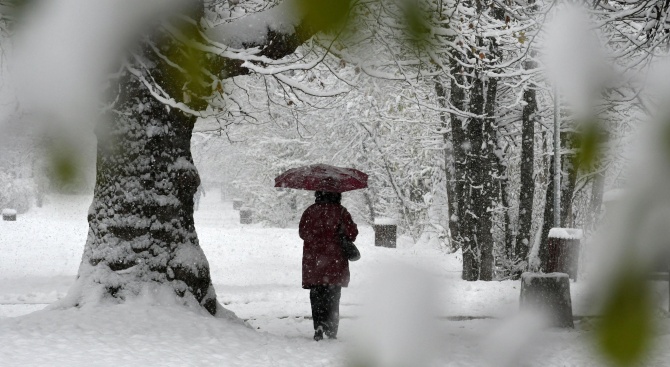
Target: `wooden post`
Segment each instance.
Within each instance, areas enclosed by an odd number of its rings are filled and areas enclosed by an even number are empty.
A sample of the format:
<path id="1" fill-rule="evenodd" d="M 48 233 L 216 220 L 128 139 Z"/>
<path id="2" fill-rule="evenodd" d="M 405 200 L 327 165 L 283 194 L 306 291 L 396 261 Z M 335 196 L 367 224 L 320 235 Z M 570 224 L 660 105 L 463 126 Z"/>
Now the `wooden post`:
<path id="1" fill-rule="evenodd" d="M 243 200 L 241 199 L 235 198 L 237 199 L 233 199 L 233 209 L 235 210 L 239 210 L 242 208 L 243 204 Z"/>
<path id="2" fill-rule="evenodd" d="M 549 233 L 547 242 L 547 259 L 546 263 L 543 267 L 544 272 L 548 273 L 559 272 L 568 274 L 570 279 L 577 280 L 579 267 L 580 242 L 582 235 L 582 231 L 578 229 L 568 228 L 552 228 Z"/>
<path id="3" fill-rule="evenodd" d="M 253 212 L 250 208 L 246 207 L 241 207 L 239 213 L 240 211 L 240 224 L 252 224 L 252 218 Z"/>
<path id="4" fill-rule="evenodd" d="M 396 248 L 397 229 L 397 225 L 395 220 L 388 218 L 376 218 L 374 222 L 375 240 L 375 246 L 391 248 Z"/>
<path id="5" fill-rule="evenodd" d="M 569 328 L 574 328 L 570 290 L 570 284 L 568 275 L 564 273 L 554 273 L 546 274 L 525 272 L 521 275 L 521 283 L 520 306 L 522 310 L 540 311 L 550 317 L 550 326 L 554 327 Z"/>
<path id="6" fill-rule="evenodd" d="M 2 215 L 3 221 L 16 221 L 17 215 L 17 214 L 16 210 L 12 209 L 3 209 L 2 211 Z"/>

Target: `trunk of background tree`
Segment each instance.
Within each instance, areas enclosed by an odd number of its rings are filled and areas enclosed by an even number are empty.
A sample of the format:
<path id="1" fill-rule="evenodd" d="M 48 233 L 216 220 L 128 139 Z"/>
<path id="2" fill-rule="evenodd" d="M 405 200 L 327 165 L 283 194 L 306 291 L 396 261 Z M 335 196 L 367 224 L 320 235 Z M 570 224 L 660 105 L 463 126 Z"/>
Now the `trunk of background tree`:
<path id="1" fill-rule="evenodd" d="M 603 167 L 598 167 L 598 171 L 594 175 L 591 189 L 590 202 L 590 212 L 587 218 L 587 228 L 591 229 L 595 228 L 598 222 L 602 208 L 605 182 L 605 172 Z"/>
<path id="2" fill-rule="evenodd" d="M 606 171 L 606 166 L 602 161 L 602 152 L 600 152 L 596 162 L 591 185 L 590 202 L 589 212 L 586 219 L 586 223 L 587 229 L 594 230 L 599 221 L 602 209 L 604 190 L 605 189 Z M 609 139 L 610 133 L 609 129 L 608 129 L 603 126 L 600 132 L 601 139 L 600 144 L 601 147 L 605 145 Z"/>
<path id="3" fill-rule="evenodd" d="M 473 173 L 477 173 L 479 168 L 473 172 L 473 149 L 476 144 L 472 138 L 481 140 L 481 130 L 477 138 L 477 128 L 481 129 L 480 122 L 470 121 L 465 125 L 462 117 L 453 112 L 450 116 L 451 128 L 451 145 L 453 149 L 454 174 L 452 178 L 452 190 L 455 200 L 451 201 L 452 209 L 450 221 L 450 229 L 452 236 L 462 249 L 463 262 L 462 279 L 470 281 L 479 280 L 480 255 L 476 237 L 476 226 L 477 220 L 472 202 L 477 195 L 481 195 L 481 191 L 475 192 L 473 188 Z M 466 93 L 465 89 L 466 79 L 462 67 L 458 61 L 459 55 L 454 55 L 450 61 L 451 72 L 452 76 L 450 87 L 450 104 L 456 111 L 466 111 Z M 479 115 L 483 113 L 484 102 L 482 81 L 477 78 L 474 83 L 479 83 L 479 89 L 478 93 L 471 92 L 470 101 L 478 96 L 479 100 L 476 104 L 479 108 Z M 477 126 L 473 131 L 472 126 Z M 473 88 L 477 88 L 476 84 Z"/>
<path id="4" fill-rule="evenodd" d="M 482 263 L 482 247 L 491 238 L 490 229 L 490 213 L 486 210 L 488 203 L 485 185 L 491 185 L 491 171 L 488 159 L 485 126 L 486 122 L 484 116 L 476 118 L 470 118 L 467 124 L 467 168 L 464 175 L 469 193 L 463 212 L 460 228 L 463 239 L 464 275 L 464 280 L 479 280 Z M 473 78 L 470 99 L 469 113 L 479 116 L 484 114 L 485 97 L 484 82 L 478 72 Z M 466 252 L 470 256 L 466 265 Z"/>
<path id="5" fill-rule="evenodd" d="M 554 227 L 554 198 L 554 181 L 551 175 L 554 173 L 554 161 L 552 156 L 549 165 L 548 184 L 545 196 L 545 203 L 540 238 L 538 256 L 540 260 L 540 269 L 545 269 L 548 260 L 547 243 L 548 236 L 550 229 Z"/>
<path id="6" fill-rule="evenodd" d="M 475 281 L 479 279 L 479 275 L 481 259 L 480 255 L 478 226 L 479 222 L 486 219 L 480 217 L 482 213 L 478 210 L 481 206 L 483 199 L 481 182 L 484 175 L 485 166 L 481 168 L 480 164 L 486 164 L 480 159 L 481 155 L 483 137 L 482 124 L 482 118 L 469 118 L 464 131 L 464 137 L 462 145 L 464 153 L 463 161 L 459 162 L 461 176 L 459 181 L 462 185 L 461 196 L 462 203 L 459 207 L 459 234 L 461 238 L 461 245 L 463 256 L 463 270 L 462 279 L 470 281 Z M 476 75 L 473 79 L 470 94 L 470 100 L 469 113 L 482 116 L 484 108 L 484 90 L 483 81 Z"/>
<path id="7" fill-rule="evenodd" d="M 500 172 L 502 153 L 497 132 L 495 110 L 498 88 L 498 78 L 489 77 L 486 87 L 486 99 L 484 111 L 487 118 L 482 120 L 483 144 L 484 149 L 481 153 L 481 159 L 487 163 L 481 168 L 487 167 L 489 172 L 483 171 L 488 178 L 482 177 L 482 201 L 480 210 L 484 219 L 478 229 L 478 235 L 481 258 L 480 271 L 480 280 L 490 281 L 494 279 L 495 272 L 494 261 L 493 210 L 499 206 L 501 183 L 507 179 Z M 491 44 L 490 49 L 493 56 L 498 58 L 497 45 L 494 39 L 490 39 Z"/>
<path id="8" fill-rule="evenodd" d="M 460 247 L 458 241 L 454 240 L 458 234 L 458 221 L 450 219 L 457 216 L 457 203 L 458 197 L 456 193 L 456 184 L 454 179 L 455 173 L 454 160 L 454 150 L 452 132 L 453 128 L 450 122 L 450 117 L 448 113 L 442 112 L 440 116 L 442 122 L 444 150 L 444 168 L 446 185 L 448 214 L 450 237 L 450 245 L 452 249 L 456 249 Z M 436 93 L 440 107 L 445 108 L 449 107 L 447 99 L 448 97 L 446 89 L 440 80 L 436 80 L 435 85 Z"/>
<path id="9" fill-rule="evenodd" d="M 567 227 L 571 226 L 572 208 L 572 204 L 577 174 L 577 167 L 574 161 L 574 154 L 566 154 L 561 156 L 561 164 L 562 168 L 561 173 L 561 227 Z M 549 182 L 545 198 L 545 206 L 540 243 L 539 256 L 543 269 L 546 264 L 547 258 L 546 248 L 550 229 L 554 227 L 553 219 L 554 207 L 554 202 L 553 198 L 555 189 L 552 176 L 554 168 L 554 160 L 550 159 L 550 171 Z M 574 136 L 570 133 L 561 133 L 561 150 L 572 150 L 574 142 Z"/>
<path id="10" fill-rule="evenodd" d="M 497 79 L 491 79 L 485 87 L 484 79 L 477 73 L 473 78 L 469 96 L 469 105 L 468 112 L 482 117 L 470 118 L 465 126 L 461 117 L 454 113 L 450 115 L 451 125 L 451 144 L 453 148 L 454 174 L 453 194 L 456 198 L 454 209 L 456 222 L 450 227 L 452 234 L 460 244 L 463 256 L 462 280 L 493 280 L 494 268 L 492 224 L 492 211 L 500 194 L 500 186 L 496 179 L 500 159 L 494 154 L 498 144 L 495 123 L 495 99 L 497 95 Z M 452 78 L 450 88 L 450 103 L 453 108 L 460 111 L 466 111 L 465 77 L 456 55 L 451 61 Z"/>
<path id="11" fill-rule="evenodd" d="M 523 92 L 523 99 L 526 104 L 523 108 L 522 113 L 522 133 L 520 171 L 520 183 L 518 217 L 518 230 L 515 244 L 514 255 L 515 262 L 520 262 L 527 259 L 528 253 L 532 240 L 532 235 L 531 230 L 533 219 L 533 209 L 535 184 L 534 175 L 534 141 L 537 107 L 536 92 L 534 88 L 530 87 Z"/>
<path id="12" fill-rule="evenodd" d="M 467 234 L 462 233 L 461 228 L 465 220 L 465 212 L 469 194 L 466 188 L 467 159 L 465 150 L 466 140 L 466 133 L 463 118 L 456 113 L 451 113 L 450 117 L 451 133 L 451 145 L 453 149 L 453 175 L 449 184 L 454 198 L 450 199 L 451 211 L 449 225 L 452 239 L 463 251 L 463 279 L 472 278 L 472 274 L 478 271 L 476 259 L 463 246 Z M 465 77 L 459 61 L 460 55 L 456 49 L 450 60 L 450 72 L 452 76 L 450 83 L 449 103 L 456 111 L 466 111 Z"/>
<path id="13" fill-rule="evenodd" d="M 561 175 L 561 226 L 570 228 L 574 226 L 573 215 L 573 201 L 578 173 L 578 168 L 574 152 L 576 148 L 575 143 L 575 133 L 571 132 L 563 132 L 561 135 L 561 145 L 563 151 L 570 152 L 562 155 L 561 164 L 562 168 Z"/>
<path id="14" fill-rule="evenodd" d="M 507 194 L 508 190 L 508 180 L 506 178 L 500 180 L 500 186 L 499 190 L 500 194 L 500 199 L 504 212 L 503 218 L 504 222 L 503 230 L 504 232 L 504 255 L 507 259 L 511 259 L 513 257 L 514 249 L 514 233 L 512 227 L 509 202 Z M 501 176 L 505 174 L 505 166 L 503 166 L 501 161 L 498 168 L 499 173 Z"/>

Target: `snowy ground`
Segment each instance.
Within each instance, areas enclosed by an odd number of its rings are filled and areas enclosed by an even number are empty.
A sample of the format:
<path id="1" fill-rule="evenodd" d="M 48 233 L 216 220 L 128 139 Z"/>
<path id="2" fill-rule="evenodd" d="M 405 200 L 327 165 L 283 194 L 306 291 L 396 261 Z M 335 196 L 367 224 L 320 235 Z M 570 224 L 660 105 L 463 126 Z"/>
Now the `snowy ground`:
<path id="1" fill-rule="evenodd" d="M 487 365 L 516 365 L 511 356 L 495 350 L 494 345 L 509 345 L 507 331 L 521 338 L 520 321 L 506 319 L 518 309 L 519 282 L 465 282 L 460 280 L 459 254 L 447 254 L 439 249 L 402 240 L 399 249 L 374 248 L 372 228 L 362 227 L 358 242 L 363 259 L 351 265 L 352 282 L 342 295 L 340 340 L 317 344 L 310 340 L 312 330 L 307 291 L 300 289 L 300 267 L 301 245 L 296 229 L 271 229 L 253 225 L 240 225 L 238 214 L 229 203 L 211 194 L 204 198 L 195 219 L 200 242 L 209 260 L 214 284 L 221 303 L 248 322 L 249 328 L 224 319 L 216 319 L 194 312 L 185 312 L 173 305 L 139 301 L 135 304 L 82 310 L 38 311 L 65 294 L 76 274 L 87 232 L 86 214 L 91 197 L 50 197 L 45 207 L 20 216 L 16 222 L 0 222 L 0 366 L 87 365 L 264 366 L 343 365 L 356 355 L 356 344 L 370 334 L 356 331 L 377 278 L 426 279 L 436 285 L 429 291 L 436 296 L 434 340 L 440 341 L 434 349 L 424 345 L 434 365 L 472 366 Z M 576 331 L 545 331 L 533 336 L 523 348 L 522 358 L 529 366 L 602 366 L 593 353 L 587 325 L 579 324 Z M 574 314 L 579 315 L 591 314 L 587 305 L 588 285 L 578 282 L 571 285 Z M 373 355 L 393 355 L 388 348 L 407 356 L 413 353 L 390 341 L 384 354 L 371 344 L 366 350 Z M 670 351 L 663 351 L 649 364 L 661 366 L 670 363 Z M 669 327 L 664 320 L 658 342 L 667 345 Z M 418 278 L 404 270 L 407 264 L 426 273 Z M 461 317 L 476 319 L 467 321 L 452 321 Z M 394 332 L 380 329 L 377 334 Z M 505 350 L 515 350 L 510 344 Z"/>

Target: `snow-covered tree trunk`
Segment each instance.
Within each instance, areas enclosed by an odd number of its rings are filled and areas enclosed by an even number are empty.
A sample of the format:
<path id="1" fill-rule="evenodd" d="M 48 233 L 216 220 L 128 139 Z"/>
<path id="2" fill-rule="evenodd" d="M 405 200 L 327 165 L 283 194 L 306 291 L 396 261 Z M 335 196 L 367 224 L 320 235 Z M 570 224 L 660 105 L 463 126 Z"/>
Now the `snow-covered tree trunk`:
<path id="1" fill-rule="evenodd" d="M 534 148 L 535 126 L 537 115 L 537 104 L 536 91 L 531 85 L 523 91 L 523 99 L 525 103 L 522 112 L 522 127 L 520 171 L 519 207 L 518 212 L 518 231 L 515 244 L 514 259 L 521 262 L 527 258 L 532 238 L 531 229 L 533 218 L 533 209 L 535 185 L 534 174 Z M 535 67 L 532 64 L 529 68 Z"/>
<path id="2" fill-rule="evenodd" d="M 494 257 L 493 250 L 494 246 L 493 229 L 493 210 L 497 207 L 500 200 L 500 194 L 501 182 L 506 180 L 500 173 L 502 153 L 499 146 L 496 119 L 496 101 L 498 93 L 498 78 L 489 78 L 486 86 L 485 119 L 481 120 L 483 124 L 484 148 L 481 159 L 487 163 L 483 166 L 488 168 L 488 181 L 485 177 L 482 181 L 482 199 L 480 211 L 482 212 L 483 226 L 479 227 L 479 234 L 481 259 L 479 280 L 492 281 L 494 279 Z M 495 50 L 491 55 L 497 55 L 497 46 L 492 38 L 490 50 Z M 496 151 L 501 151 L 497 155 Z"/>
<path id="3" fill-rule="evenodd" d="M 118 78 L 118 95 L 107 116 L 95 130 L 98 138 L 96 180 L 93 201 L 88 214 L 89 232 L 76 283 L 67 298 L 72 305 L 110 301 L 121 302 L 147 292 L 162 292 L 168 288 L 186 304 L 203 306 L 210 314 L 216 314 L 217 308 L 216 295 L 212 286 L 207 259 L 199 245 L 193 218 L 194 196 L 200 181 L 190 150 L 192 130 L 197 118 L 193 115 L 168 105 L 157 97 L 158 90 L 165 94 L 178 97 L 185 104 L 191 102 L 190 94 L 195 96 L 190 104 L 194 108 L 203 108 L 207 103 L 197 100 L 197 86 L 188 88 L 184 85 L 199 85 L 202 80 L 194 73 L 186 73 L 170 63 L 185 63 L 188 48 L 168 35 L 158 32 L 142 44 L 139 52 L 135 51 Z M 176 55 L 169 62 L 164 55 Z"/>
<path id="4" fill-rule="evenodd" d="M 460 247 L 460 241 L 458 238 L 458 204 L 457 183 L 454 177 L 456 175 L 455 166 L 455 154 L 453 133 L 455 129 L 460 129 L 460 127 L 454 127 L 455 123 L 460 123 L 460 119 L 453 114 L 451 116 L 445 112 L 441 112 L 440 117 L 444 131 L 442 136 L 444 144 L 444 161 L 445 181 L 447 197 L 446 201 L 448 210 L 448 218 L 450 237 L 450 245 L 453 249 Z M 449 107 L 447 89 L 440 79 L 435 82 L 435 89 L 440 107 L 444 108 Z M 462 95 L 462 90 L 453 92 L 454 96 L 460 92 Z M 453 80 L 452 85 L 457 84 Z"/>
<path id="5" fill-rule="evenodd" d="M 91 294 L 100 300 L 107 299 L 121 301 L 147 291 L 146 287 L 152 285 L 168 285 L 187 302 L 195 301 L 212 314 L 216 314 L 216 296 L 211 283 L 208 263 L 198 243 L 193 216 L 193 196 L 200 182 L 190 151 L 191 131 L 197 118 L 169 108 L 157 101 L 136 77 L 127 72 L 121 82 L 124 91 L 111 122 L 98 130 L 98 153 L 96 183 L 93 202 L 88 215 L 89 233 L 77 280 L 79 295 L 74 294 L 77 303 L 89 302 Z"/>
<path id="6" fill-rule="evenodd" d="M 475 239 L 474 219 L 471 205 L 473 193 L 471 189 L 471 165 L 472 155 L 471 151 L 473 142 L 467 127 L 477 124 L 473 121 L 466 125 L 461 117 L 455 113 L 451 115 L 452 131 L 452 143 L 454 147 L 455 173 L 455 192 L 457 203 L 456 217 L 451 219 L 455 225 L 456 233 L 463 255 L 463 263 L 462 280 L 477 280 L 479 276 L 479 254 Z M 464 88 L 465 78 L 456 58 L 454 58 L 456 77 L 452 79 L 450 96 L 452 105 L 460 111 L 466 111 L 466 94 Z"/>
<path id="7" fill-rule="evenodd" d="M 554 182 L 550 175 L 554 172 L 554 160 L 551 156 L 547 177 L 550 177 L 548 181 L 547 188 L 545 194 L 545 202 L 542 220 L 542 225 L 540 228 L 540 238 L 538 254 L 541 269 L 545 269 L 548 260 L 547 241 L 549 232 L 554 225 L 553 221 L 554 211 L 554 199 L 553 201 L 555 187 Z"/>
<path id="8" fill-rule="evenodd" d="M 604 167 L 598 166 L 598 170 L 594 175 L 591 189 L 590 202 L 590 207 L 588 219 L 587 224 L 587 228 L 594 229 L 599 219 L 602 208 L 605 183 L 605 174 Z"/>
<path id="9" fill-rule="evenodd" d="M 202 51 L 193 41 L 204 43 L 198 23 L 186 20 L 182 15 L 143 39 L 126 61 L 119 76 L 108 118 L 97 127 L 98 145 L 96 184 L 93 201 L 88 214 L 89 232 L 75 285 L 61 303 L 60 307 L 80 307 L 88 304 L 120 303 L 137 296 L 170 297 L 192 307 L 202 307 L 214 316 L 220 311 L 210 276 L 208 261 L 199 245 L 193 219 L 194 195 L 200 183 L 190 150 L 192 131 L 197 118 L 193 111 L 202 111 L 208 106 L 212 86 L 218 83 L 216 74 L 228 78 L 249 72 L 240 62 Z M 235 29 L 251 32 L 257 38 L 249 38 L 243 47 L 263 49 L 258 55 L 270 58 L 280 58 L 290 53 L 316 31 L 296 22 L 305 20 L 292 16 L 282 19 L 271 18 L 265 14 L 252 24 L 243 18 L 227 25 L 233 34 Z M 203 3 L 196 4 L 190 19 L 200 19 L 204 13 Z M 290 14 L 277 12 L 268 14 Z"/>
<path id="10" fill-rule="evenodd" d="M 474 281 L 479 279 L 481 260 L 481 245 L 487 240 L 487 236 L 482 230 L 490 220 L 490 215 L 481 209 L 486 207 L 486 198 L 484 192 L 484 184 L 491 181 L 489 162 L 484 158 L 486 154 L 485 134 L 484 130 L 485 118 L 481 117 L 475 117 L 468 120 L 466 132 L 467 150 L 467 167 L 464 173 L 464 179 L 469 195 L 465 196 L 465 208 L 460 223 L 460 230 L 463 241 L 462 245 L 464 265 L 462 279 Z M 473 76 L 472 87 L 470 94 L 470 101 L 469 112 L 477 116 L 482 116 L 484 112 L 485 97 L 484 82 L 478 72 Z"/>
<path id="11" fill-rule="evenodd" d="M 574 151 L 577 147 L 576 145 L 577 133 L 573 132 L 563 132 L 561 135 L 561 148 L 568 152 L 562 155 L 561 160 L 562 164 L 561 181 L 561 227 L 570 228 L 574 226 L 573 215 L 573 201 L 578 173 L 578 168 Z"/>

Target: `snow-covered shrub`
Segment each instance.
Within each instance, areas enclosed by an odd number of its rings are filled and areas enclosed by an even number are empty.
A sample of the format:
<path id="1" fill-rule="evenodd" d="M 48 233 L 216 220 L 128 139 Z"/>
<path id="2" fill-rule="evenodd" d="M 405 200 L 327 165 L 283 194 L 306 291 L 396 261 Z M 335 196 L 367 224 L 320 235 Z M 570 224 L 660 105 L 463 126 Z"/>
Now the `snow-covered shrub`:
<path id="1" fill-rule="evenodd" d="M 16 210 L 20 214 L 27 212 L 32 207 L 35 196 L 35 186 L 31 179 L 14 179 L 8 174 L 0 172 L 0 207 L 5 208 L 11 208 Z"/>

